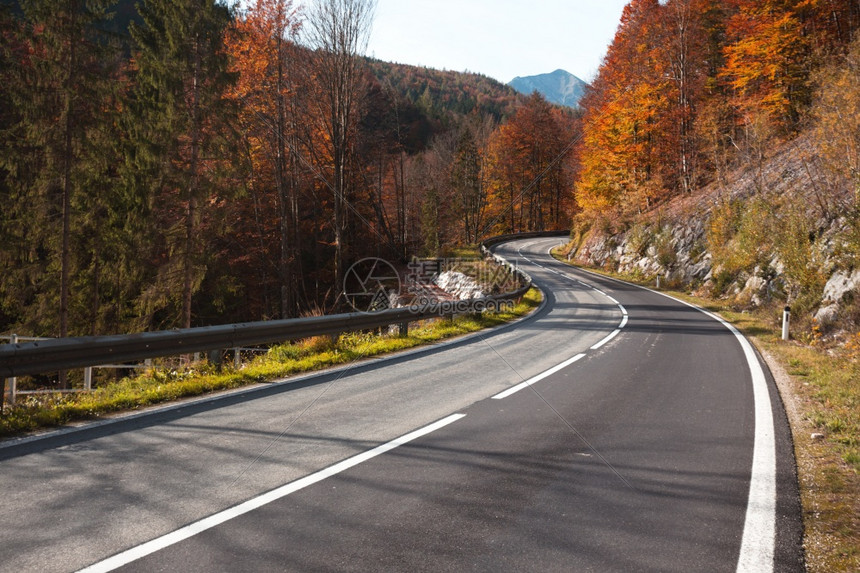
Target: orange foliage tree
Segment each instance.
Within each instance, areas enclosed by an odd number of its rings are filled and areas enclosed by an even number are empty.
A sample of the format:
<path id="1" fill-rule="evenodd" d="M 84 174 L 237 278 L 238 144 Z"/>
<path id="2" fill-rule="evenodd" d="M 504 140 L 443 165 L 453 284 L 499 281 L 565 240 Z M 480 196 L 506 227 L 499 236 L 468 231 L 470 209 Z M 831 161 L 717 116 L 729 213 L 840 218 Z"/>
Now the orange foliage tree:
<path id="1" fill-rule="evenodd" d="M 825 56 L 841 51 L 860 24 L 860 3 L 818 0 L 633 0 L 625 7 L 619 28 L 595 80 L 581 106 L 585 109 L 577 186 L 578 205 L 589 212 L 615 216 L 639 212 L 677 193 L 687 193 L 708 179 L 708 168 L 723 174 L 734 159 L 761 167 L 772 138 L 790 133 L 798 126 L 811 98 L 810 72 Z"/>
<path id="2" fill-rule="evenodd" d="M 734 105 L 739 109 L 742 118 L 753 116 L 760 110 L 779 126 L 790 127 L 796 123 L 801 109 L 808 100 L 810 93 L 807 85 L 810 49 L 809 36 L 804 29 L 801 12 L 806 0 L 735 0 L 738 11 L 727 20 L 728 43 L 725 47 L 725 64 L 720 74 L 732 88 Z"/>
<path id="3" fill-rule="evenodd" d="M 238 80 L 230 93 L 241 105 L 240 119 L 244 153 L 249 173 L 247 189 L 252 201 L 237 202 L 232 207 L 244 212 L 236 213 L 237 225 L 246 227 L 241 234 L 251 243 L 243 245 L 251 276 L 265 285 L 275 279 L 279 296 L 279 314 L 284 318 L 297 315 L 298 221 L 298 135 L 296 131 L 298 100 L 296 82 L 299 54 L 295 42 L 301 21 L 291 0 L 256 0 L 242 18 L 238 19 L 227 37 L 226 42 Z"/>
<path id="4" fill-rule="evenodd" d="M 492 199 L 491 216 L 485 228 L 493 227 L 497 230 L 507 232 L 529 231 L 563 227 L 569 219 L 573 201 L 572 183 L 569 165 L 574 129 L 571 119 L 557 108 L 553 108 L 540 94 L 530 95 L 525 104 L 492 136 L 488 149 L 488 176 Z"/>
<path id="5" fill-rule="evenodd" d="M 619 28 L 590 91 L 583 102 L 585 113 L 580 154 L 581 169 L 577 186 L 579 205 L 588 211 L 601 212 L 618 209 L 640 211 L 664 194 L 664 169 L 668 164 L 657 155 L 659 148 L 670 145 L 660 140 L 674 136 L 673 130 L 667 128 L 671 98 L 671 63 L 664 51 L 666 33 L 660 3 L 656 0 L 635 0 L 625 7 Z"/>

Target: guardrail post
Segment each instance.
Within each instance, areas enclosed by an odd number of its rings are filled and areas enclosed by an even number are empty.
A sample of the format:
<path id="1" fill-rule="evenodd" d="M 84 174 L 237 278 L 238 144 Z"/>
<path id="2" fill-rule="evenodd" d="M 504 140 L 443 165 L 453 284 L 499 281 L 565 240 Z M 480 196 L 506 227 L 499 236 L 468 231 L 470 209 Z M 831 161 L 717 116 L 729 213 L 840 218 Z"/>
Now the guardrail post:
<path id="1" fill-rule="evenodd" d="M 408 322 L 404 322 L 399 324 L 399 336 L 403 337 L 407 337 L 408 335 Z"/>
<path id="2" fill-rule="evenodd" d="M 8 379 L 9 385 L 9 403 L 12 407 L 16 404 L 17 384 L 17 377 L 13 377 Z M 18 334 L 11 334 L 10 339 L 10 344 L 17 344 L 18 340 Z"/>
<path id="3" fill-rule="evenodd" d="M 86 367 L 84 370 L 84 388 L 87 392 L 92 389 L 92 379 L 93 367 Z"/>
<path id="4" fill-rule="evenodd" d="M 239 370 L 241 367 L 241 355 L 240 348 L 233 348 L 233 366 L 235 370 Z"/>
<path id="5" fill-rule="evenodd" d="M 216 367 L 216 369 L 220 371 L 222 366 L 222 350 L 220 349 L 209 350 L 207 357 L 208 362 Z"/>

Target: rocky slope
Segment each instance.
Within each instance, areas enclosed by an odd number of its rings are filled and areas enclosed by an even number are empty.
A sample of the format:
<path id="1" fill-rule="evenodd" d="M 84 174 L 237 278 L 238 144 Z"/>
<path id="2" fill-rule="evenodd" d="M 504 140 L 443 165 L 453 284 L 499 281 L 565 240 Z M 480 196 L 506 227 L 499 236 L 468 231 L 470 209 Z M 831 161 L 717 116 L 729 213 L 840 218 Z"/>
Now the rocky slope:
<path id="1" fill-rule="evenodd" d="M 649 280 L 732 301 L 742 308 L 789 304 L 805 317 L 809 326 L 832 331 L 857 329 L 860 316 L 854 303 L 860 290 L 860 268 L 854 269 L 860 235 L 852 222 L 853 200 L 846 181 L 837 181 L 815 160 L 815 149 L 805 138 L 784 145 L 760 168 L 731 173 L 727 183 L 714 183 L 688 197 L 680 198 L 646 215 L 623 222 L 580 221 L 565 252 L 568 259 Z"/>

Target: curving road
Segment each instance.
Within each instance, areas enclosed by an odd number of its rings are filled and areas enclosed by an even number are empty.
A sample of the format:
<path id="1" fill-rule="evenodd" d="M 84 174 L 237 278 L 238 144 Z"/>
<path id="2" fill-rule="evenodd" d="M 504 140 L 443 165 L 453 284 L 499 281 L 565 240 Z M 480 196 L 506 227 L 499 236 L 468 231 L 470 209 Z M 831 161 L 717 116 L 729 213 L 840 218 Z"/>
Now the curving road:
<path id="1" fill-rule="evenodd" d="M 716 318 L 656 293 L 571 269 L 546 255 L 558 239 L 529 239 L 500 245 L 495 251 L 520 264 L 547 294 L 540 311 L 519 323 L 435 347 L 356 364 L 349 367 L 0 447 L 0 481 L 4 488 L 0 510 L 0 571 L 126 570 L 131 571 L 803 571 L 800 513 L 789 429 L 774 384 L 752 350 Z"/>

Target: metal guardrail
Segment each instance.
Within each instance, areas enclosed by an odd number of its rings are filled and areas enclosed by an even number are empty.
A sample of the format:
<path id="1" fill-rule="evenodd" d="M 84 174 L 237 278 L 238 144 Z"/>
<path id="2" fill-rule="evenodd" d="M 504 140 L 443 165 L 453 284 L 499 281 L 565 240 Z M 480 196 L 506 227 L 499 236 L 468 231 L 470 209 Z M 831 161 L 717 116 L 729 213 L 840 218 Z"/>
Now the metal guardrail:
<path id="1" fill-rule="evenodd" d="M 481 253 L 487 254 L 492 247 L 504 242 L 521 239 L 536 238 L 562 237 L 569 236 L 570 231 L 566 230 L 558 230 L 556 231 L 540 231 L 511 234 L 498 235 L 485 240 L 480 245 Z"/>
<path id="2" fill-rule="evenodd" d="M 95 336 L 42 340 L 14 344 L 0 345 L 0 379 L 95 366 L 111 362 L 138 361 L 153 358 L 272 343 L 379 328 L 391 325 L 401 325 L 425 319 L 477 312 L 496 307 L 501 303 L 520 299 L 531 287 L 531 277 L 508 264 L 510 271 L 520 274 L 526 285 L 512 292 L 465 301 L 441 302 L 437 304 L 386 310 L 372 313 L 354 313 L 304 318 L 246 323 L 121 335 Z M 489 253 L 492 246 L 511 239 L 559 235 L 542 233 L 527 233 L 493 238 L 481 244 L 482 253 Z M 507 264 L 502 258 L 496 258 L 503 264 Z"/>
<path id="3" fill-rule="evenodd" d="M 83 383 L 83 388 L 22 390 L 18 390 L 16 377 L 5 378 L 5 389 L 3 384 L 4 378 L 0 377 L 0 411 L 7 403 L 15 406 L 18 396 L 27 395 L 86 392 L 92 389 L 93 370 L 97 368 L 102 369 L 138 369 L 151 367 L 150 361 L 146 360 L 144 364 L 101 364 L 97 366 L 89 366 L 84 368 Z M 0 336 L 0 340 L 7 340 L 10 345 L 22 342 L 45 341 L 55 339 L 46 337 L 31 337 L 21 336 L 14 334 Z"/>

